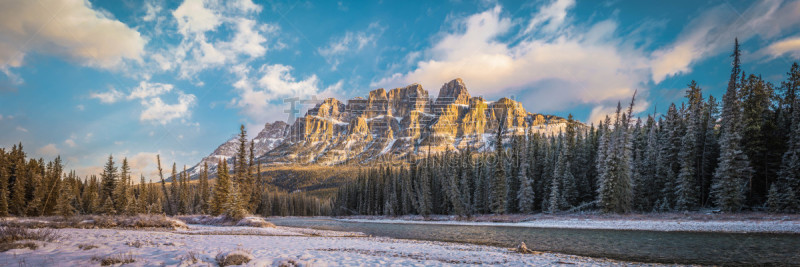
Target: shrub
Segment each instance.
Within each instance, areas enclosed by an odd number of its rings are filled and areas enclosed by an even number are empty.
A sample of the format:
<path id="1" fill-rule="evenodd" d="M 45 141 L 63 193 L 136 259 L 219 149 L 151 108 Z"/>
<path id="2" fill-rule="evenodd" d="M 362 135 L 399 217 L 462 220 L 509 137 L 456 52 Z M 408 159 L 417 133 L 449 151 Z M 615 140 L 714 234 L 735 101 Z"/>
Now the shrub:
<path id="1" fill-rule="evenodd" d="M 135 262 L 135 259 L 131 253 L 123 253 L 125 254 L 120 253 L 120 254 L 109 255 L 104 257 L 95 256 L 90 260 L 94 261 L 99 262 L 101 266 L 105 266 L 117 264 L 124 264 L 131 263 Z"/>
<path id="2" fill-rule="evenodd" d="M 78 248 L 84 250 L 89 250 L 95 248 L 99 247 L 98 246 L 91 244 L 78 244 Z"/>
<path id="3" fill-rule="evenodd" d="M 241 265 L 250 262 L 254 257 L 251 252 L 243 249 L 236 249 L 236 250 L 224 253 L 220 253 L 215 257 L 217 264 L 221 267 L 232 265 Z"/>

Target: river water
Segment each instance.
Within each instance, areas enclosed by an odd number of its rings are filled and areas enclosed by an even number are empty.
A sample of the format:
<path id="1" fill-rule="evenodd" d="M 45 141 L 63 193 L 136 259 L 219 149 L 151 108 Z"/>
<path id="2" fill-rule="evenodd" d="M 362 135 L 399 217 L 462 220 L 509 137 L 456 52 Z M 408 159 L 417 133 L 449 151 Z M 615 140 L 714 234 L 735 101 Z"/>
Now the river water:
<path id="1" fill-rule="evenodd" d="M 626 230 L 569 229 L 517 227 L 507 226 L 439 225 L 433 224 L 398 224 L 342 221 L 322 218 L 270 218 L 275 225 L 330 230 L 360 232 L 371 235 L 407 239 L 470 243 L 506 247 L 515 247 L 521 242 L 525 242 L 528 248 L 537 251 L 548 251 L 582 256 L 601 257 L 630 261 L 687 264 L 742 265 L 800 265 L 800 234 L 759 234 L 692 232 L 669 232 Z"/>

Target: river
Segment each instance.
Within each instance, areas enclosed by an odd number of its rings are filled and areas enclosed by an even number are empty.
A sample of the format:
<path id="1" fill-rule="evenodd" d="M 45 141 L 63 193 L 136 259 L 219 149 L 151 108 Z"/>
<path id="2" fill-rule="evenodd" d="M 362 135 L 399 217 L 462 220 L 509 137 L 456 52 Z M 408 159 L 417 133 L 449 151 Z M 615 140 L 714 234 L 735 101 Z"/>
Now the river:
<path id="1" fill-rule="evenodd" d="M 665 232 L 653 231 L 540 228 L 505 226 L 444 225 L 428 224 L 353 222 L 322 218 L 308 218 L 288 217 L 270 219 L 275 225 L 341 231 L 360 232 L 371 235 L 396 238 L 468 243 L 506 247 L 514 247 L 524 241 L 529 249 L 593 257 L 604 257 L 618 260 L 663 263 L 729 265 L 800 265 L 800 234 L 732 233 L 700 232 Z"/>

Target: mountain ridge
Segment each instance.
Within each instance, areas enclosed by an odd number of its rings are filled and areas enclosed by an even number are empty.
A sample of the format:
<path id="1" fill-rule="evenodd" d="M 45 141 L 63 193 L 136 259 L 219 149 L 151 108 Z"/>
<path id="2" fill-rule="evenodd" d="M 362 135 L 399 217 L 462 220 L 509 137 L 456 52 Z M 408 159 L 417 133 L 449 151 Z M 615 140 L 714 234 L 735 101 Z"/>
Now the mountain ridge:
<path id="1" fill-rule="evenodd" d="M 536 132 L 551 134 L 563 131 L 567 121 L 561 117 L 527 112 L 520 102 L 505 97 L 495 101 L 487 101 L 482 97 L 471 97 L 463 80 L 458 78 L 442 85 L 435 99 L 429 97 L 429 92 L 417 83 L 388 90 L 381 88 L 370 91 L 366 98 L 356 97 L 343 102 L 335 98 L 327 98 L 317 104 L 291 124 L 281 121 L 269 123 L 252 139 L 257 162 L 268 165 L 307 164 L 333 165 L 347 162 L 368 163 L 378 160 L 401 160 L 429 151 L 438 153 L 448 150 L 471 148 L 480 151 L 493 150 L 491 142 L 500 123 L 504 124 L 504 130 L 507 135 L 525 134 L 526 129 Z M 215 169 L 219 159 L 229 160 L 235 154 L 238 144 L 235 138 L 227 141 L 189 170 L 193 176 L 201 172 L 203 163 L 208 163 L 210 171 Z"/>

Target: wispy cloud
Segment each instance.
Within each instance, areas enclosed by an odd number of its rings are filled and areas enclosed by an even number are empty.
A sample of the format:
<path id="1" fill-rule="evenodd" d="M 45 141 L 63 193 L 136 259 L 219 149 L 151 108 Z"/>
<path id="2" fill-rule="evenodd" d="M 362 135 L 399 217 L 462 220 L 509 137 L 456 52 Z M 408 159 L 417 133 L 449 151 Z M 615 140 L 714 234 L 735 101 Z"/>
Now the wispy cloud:
<path id="1" fill-rule="evenodd" d="M 655 83 L 659 83 L 668 77 L 690 72 L 694 64 L 705 58 L 732 50 L 732 40 L 738 37 L 741 44 L 757 36 L 767 40 L 774 37 L 800 23 L 800 1 L 756 1 L 741 13 L 728 4 L 721 4 L 699 14 L 687 24 L 675 42 L 652 53 L 652 79 Z M 791 43 L 784 43 L 771 52 L 776 52 L 784 49 L 791 48 Z"/>
<path id="2" fill-rule="evenodd" d="M 97 99 L 102 103 L 107 104 L 111 104 L 115 103 L 124 97 L 124 94 L 121 92 L 112 87 L 110 87 L 108 91 L 104 92 L 96 93 L 92 93 L 90 94 L 90 98 Z"/>
<path id="3" fill-rule="evenodd" d="M 384 29 L 376 22 L 369 25 L 369 27 L 364 31 L 353 32 L 347 31 L 342 37 L 332 38 L 327 46 L 318 48 L 317 52 L 326 59 L 327 63 L 331 65 L 331 70 L 336 70 L 338 66 L 341 62 L 341 58 L 346 55 L 353 55 L 368 46 L 375 46 L 376 41 L 382 34 Z"/>

